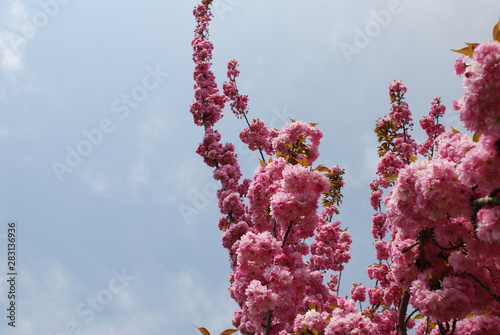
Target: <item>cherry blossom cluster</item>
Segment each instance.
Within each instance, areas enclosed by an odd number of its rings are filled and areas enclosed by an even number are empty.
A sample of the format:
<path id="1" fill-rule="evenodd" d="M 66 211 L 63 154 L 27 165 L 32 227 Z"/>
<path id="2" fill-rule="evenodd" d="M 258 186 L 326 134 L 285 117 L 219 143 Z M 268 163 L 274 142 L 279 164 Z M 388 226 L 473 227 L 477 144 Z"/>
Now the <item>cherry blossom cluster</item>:
<path id="1" fill-rule="evenodd" d="M 401 285 L 410 305 L 427 318 L 416 326 L 416 334 L 428 334 L 477 333 L 498 324 L 500 308 L 500 255 L 500 212 L 499 207 L 500 179 L 500 134 L 497 127 L 500 119 L 500 91 L 499 87 L 500 43 L 494 41 L 481 44 L 474 48 L 472 59 L 460 58 L 455 64 L 457 74 L 464 74 L 465 93 L 460 100 L 453 102 L 466 128 L 476 133 L 473 139 L 454 130 L 446 131 L 438 123 L 438 118 L 444 115 L 444 107 L 434 100 L 428 117 L 419 122 L 429 137 L 419 148 L 419 153 L 427 156 L 424 160 L 413 159 L 401 168 L 399 161 L 392 169 L 398 169 L 397 178 L 384 202 L 387 213 L 378 213 L 374 218 L 374 222 L 385 222 L 391 233 L 390 252 L 386 254 L 385 242 L 376 241 L 377 257 L 389 260 L 389 268 L 382 263 L 369 269 L 369 275 L 383 286 Z M 380 192 L 372 196 L 371 201 L 375 206 L 382 196 Z"/>
<path id="2" fill-rule="evenodd" d="M 193 11 L 197 24 L 194 37 L 191 44 L 193 48 L 193 60 L 195 63 L 195 69 L 193 75 L 195 81 L 194 88 L 195 99 L 189 108 L 193 116 L 195 124 L 207 128 L 212 127 L 222 116 L 222 110 L 225 105 L 226 99 L 225 95 L 219 93 L 213 72 L 210 70 L 212 57 L 213 44 L 208 40 L 209 32 L 208 27 L 212 14 L 204 4 L 199 4 Z"/>
<path id="3" fill-rule="evenodd" d="M 294 120 L 280 130 L 268 129 L 264 122 L 258 120 L 248 123 L 248 96 L 239 94 L 235 80 L 239 76 L 238 63 L 234 60 L 229 62 L 227 73 L 229 81 L 223 84 L 224 94 L 220 94 L 213 74 L 210 69 L 213 45 L 208 41 L 208 26 L 211 14 L 204 2 L 195 8 L 193 13 L 198 23 L 192 45 L 194 50 L 193 59 L 195 63 L 195 100 L 191 106 L 195 124 L 205 126 L 205 135 L 197 150 L 206 164 L 214 169 L 213 178 L 221 182 L 221 187 L 217 192 L 219 208 L 223 215 L 219 220 L 219 228 L 223 231 L 222 245 L 229 250 L 231 268 L 229 293 L 241 308 L 234 314 L 233 323 L 242 333 L 289 334 L 295 332 L 305 332 L 308 328 L 324 331 L 335 307 L 338 322 L 354 322 L 362 327 L 364 320 L 355 307 L 355 302 L 364 300 L 362 286 L 353 294 L 357 300 L 342 299 L 329 289 L 334 286 L 338 293 L 340 275 L 333 271 L 341 271 L 350 259 L 350 246 L 352 239 L 347 231 L 340 228 L 340 221 L 332 222 L 332 216 L 339 213 L 336 205 L 340 205 L 343 170 L 336 166 L 330 169 L 320 165 L 314 169 L 313 165 L 319 156 L 319 144 L 323 135 L 316 125 Z M 271 156 L 268 162 L 261 160 L 261 164 L 254 173 L 253 180 L 246 179 L 239 183 L 242 176 L 237 160 L 234 145 L 221 143 L 221 134 L 212 127 L 222 116 L 222 110 L 226 101 L 231 101 L 231 108 L 238 118 L 245 118 L 249 127 L 240 133 L 240 138 L 253 150 L 259 150 Z M 325 285 L 324 276 L 328 271 L 334 280 Z M 319 200 L 323 197 L 323 211 L 319 214 Z"/>
<path id="4" fill-rule="evenodd" d="M 349 247 L 352 241 L 348 233 L 340 230 L 340 222 L 331 223 L 325 220 L 336 209 L 329 207 L 317 216 L 318 201 L 322 194 L 328 191 L 330 185 L 327 177 L 318 171 L 300 165 L 288 163 L 284 157 L 274 158 L 268 165 L 258 167 L 247 192 L 249 220 L 247 233 L 242 235 L 240 226 L 230 227 L 225 236 L 235 236 L 240 239 L 232 241 L 232 253 L 231 295 L 243 309 L 233 321 L 242 331 L 250 332 L 263 331 L 259 322 L 272 310 L 271 329 L 275 332 L 281 331 L 292 332 L 297 316 L 307 312 L 307 306 L 311 302 L 327 311 L 332 310 L 329 306 L 337 302 L 336 298 L 323 283 L 323 270 L 341 270 L 343 265 L 350 259 Z M 254 246 L 259 243 L 259 238 L 272 239 L 274 246 L 266 257 L 267 262 L 259 261 L 264 255 L 246 250 L 248 243 L 244 242 L 248 237 L 252 237 Z M 260 293 L 259 297 L 267 296 L 267 303 L 258 304 L 259 308 L 254 304 L 249 309 L 249 301 L 254 301 L 254 294 L 252 283 L 262 290 L 266 289 L 268 293 Z M 311 237 L 315 237 L 311 247 L 305 241 Z M 309 265 L 303 257 L 311 253 Z"/>
<path id="5" fill-rule="evenodd" d="M 409 133 L 413 125 L 410 109 L 404 98 L 407 88 L 401 81 L 395 81 L 389 85 L 389 94 L 391 102 L 391 112 L 387 115 L 377 121 L 375 130 L 380 144 L 378 150 L 380 161 L 377 166 L 377 178 L 370 183 L 371 193 L 370 198 L 370 202 L 372 206 L 377 213 L 372 216 L 372 233 L 375 239 L 383 240 L 387 232 L 387 227 L 386 214 L 382 212 L 382 198 L 384 193 L 383 189 L 387 189 L 394 184 L 395 179 L 398 175 L 399 171 L 407 165 L 412 160 L 416 153 L 417 149 L 417 145 Z"/>
<path id="6" fill-rule="evenodd" d="M 436 97 L 431 103 L 431 109 L 428 116 L 422 118 L 419 123 L 423 130 L 426 132 L 427 138 L 425 141 L 418 146 L 418 153 L 423 156 L 427 155 L 432 157 L 434 153 L 434 142 L 440 134 L 445 131 L 445 127 L 439 122 L 439 118 L 444 116 L 446 110 L 446 106 L 441 105 L 441 99 Z"/>
<path id="7" fill-rule="evenodd" d="M 205 127 L 205 136 L 196 151 L 208 166 L 214 169 L 213 178 L 222 184 L 217 194 L 221 216 L 217 225 L 223 231 L 222 244 L 229 252 L 231 271 L 229 293 L 241 308 L 234 313 L 233 324 L 242 334 L 286 335 L 295 334 L 340 335 L 348 334 L 405 335 L 412 327 L 416 334 L 496 334 L 500 325 L 500 160 L 500 23 L 495 27 L 496 40 L 480 44 L 469 44 L 464 53 L 470 57 L 458 58 L 454 65 L 456 73 L 464 76 L 465 94 L 452 104 L 468 130 L 475 133 L 472 137 L 452 129 L 448 131 L 439 123 L 446 110 L 439 97 L 432 101 L 429 114 L 419 122 L 428 138 L 418 146 L 411 134 L 413 124 L 411 112 L 405 98 L 407 88 L 400 80 L 389 84 L 390 113 L 377 121 L 375 130 L 379 142 L 377 176 L 371 183 L 370 203 L 376 212 L 372 218 L 372 231 L 377 262 L 367 267 L 368 276 L 376 285 L 353 284 L 350 298 L 338 296 L 341 273 L 350 258 L 351 236 L 334 217 L 342 200 L 343 170 L 338 167 L 314 166 L 319 156 L 319 145 L 323 134 L 315 125 L 293 120 L 281 129 L 269 129 L 262 120 L 247 121 L 248 96 L 239 94 L 235 80 L 240 74 L 237 60 L 229 61 L 227 68 L 228 82 L 223 84 L 223 95 L 219 92 L 211 66 L 213 45 L 209 40 L 210 0 L 204 0 L 193 11 L 197 24 L 193 41 L 194 91 L 195 99 L 190 108 L 195 124 Z M 240 132 L 240 139 L 252 150 L 259 150 L 262 158 L 251 179 L 243 179 L 233 144 L 221 142 L 221 135 L 214 128 L 227 101 L 236 117 L 245 119 L 248 127 Z"/>
<path id="8" fill-rule="evenodd" d="M 227 77 L 229 78 L 229 82 L 223 83 L 223 89 L 224 93 L 231 101 L 230 105 L 231 109 L 235 115 L 239 118 L 243 118 L 248 112 L 247 108 L 248 104 L 248 95 L 240 95 L 237 88 L 236 83 L 236 78 L 239 76 L 240 72 L 237 68 L 239 65 L 236 60 L 231 60 L 233 61 L 228 62 L 227 69 Z"/>
<path id="9" fill-rule="evenodd" d="M 278 131 L 274 129 L 268 129 L 265 123 L 261 120 L 257 119 L 250 123 L 249 127 L 245 129 L 240 132 L 239 136 L 243 143 L 247 144 L 249 149 L 253 151 L 258 150 L 264 150 L 267 155 L 272 155 L 276 153 L 276 152 L 272 145 L 272 140 L 278 135 Z"/>
<path id="10" fill-rule="evenodd" d="M 473 58 L 466 68 L 456 72 L 465 74 L 463 83 L 466 91 L 464 95 L 458 100 L 454 102 L 453 106 L 459 113 L 460 119 L 464 124 L 465 128 L 475 133 L 478 133 L 498 139 L 500 136 L 500 121 L 498 117 L 498 110 L 500 110 L 500 45 L 499 41 L 494 40 L 480 44 L 474 49 Z"/>

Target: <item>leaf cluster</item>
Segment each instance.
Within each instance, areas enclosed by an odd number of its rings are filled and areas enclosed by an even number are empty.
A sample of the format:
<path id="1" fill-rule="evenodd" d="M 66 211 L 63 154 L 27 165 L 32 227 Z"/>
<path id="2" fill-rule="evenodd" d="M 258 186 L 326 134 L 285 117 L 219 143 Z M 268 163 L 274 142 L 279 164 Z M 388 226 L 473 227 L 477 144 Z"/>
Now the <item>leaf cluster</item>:
<path id="1" fill-rule="evenodd" d="M 376 123 L 375 132 L 377 136 L 378 143 L 380 143 L 377 149 L 378 157 L 382 157 L 388 152 L 394 151 L 395 146 L 394 141 L 397 135 L 397 126 L 395 121 L 386 121 L 381 127 L 378 122 Z"/>
<path id="2" fill-rule="evenodd" d="M 344 184 L 343 177 L 342 177 L 345 173 L 345 169 L 343 169 L 338 172 L 332 172 L 332 170 L 327 168 L 322 164 L 315 169 L 321 172 L 325 172 L 330 182 L 330 186 L 328 192 L 323 193 L 322 206 L 325 208 L 333 206 L 341 206 L 343 196 L 341 190 Z M 338 208 L 335 209 L 335 214 L 339 214 Z"/>
<path id="3" fill-rule="evenodd" d="M 450 50 L 464 55 L 465 55 L 471 58 L 473 58 L 473 53 L 475 49 L 479 44 L 480 43 L 470 43 L 464 42 L 467 46 L 461 49 L 456 50 L 452 49 Z M 497 24 L 494 26 L 493 31 L 493 40 L 500 42 L 500 19 Z"/>
<path id="4" fill-rule="evenodd" d="M 214 0 L 202 0 L 202 4 L 206 6 L 208 8 L 211 4 L 213 1 Z"/>

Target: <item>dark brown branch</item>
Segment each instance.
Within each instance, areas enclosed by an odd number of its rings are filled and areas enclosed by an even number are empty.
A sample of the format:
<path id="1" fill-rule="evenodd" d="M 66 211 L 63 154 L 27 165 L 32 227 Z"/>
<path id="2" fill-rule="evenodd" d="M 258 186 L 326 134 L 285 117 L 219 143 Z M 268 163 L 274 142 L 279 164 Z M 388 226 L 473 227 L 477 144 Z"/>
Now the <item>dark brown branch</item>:
<path id="1" fill-rule="evenodd" d="M 457 245 L 452 244 L 454 243 L 449 242 L 449 243 L 451 246 L 450 248 L 442 247 L 433 237 L 432 240 L 433 244 L 438 248 L 441 250 L 445 251 L 449 251 L 456 250 L 460 248 L 465 245 L 464 241 Z"/>
<path id="2" fill-rule="evenodd" d="M 342 269 L 341 271 L 340 269 L 339 274 L 337 288 L 337 296 L 339 295 L 340 287 L 342 273 Z"/>
<path id="3" fill-rule="evenodd" d="M 430 262 L 427 261 L 425 255 L 425 244 L 427 240 L 431 238 L 433 234 L 433 230 L 428 228 L 425 228 L 425 229 L 419 232 L 417 239 L 419 243 L 418 247 L 419 255 L 418 259 L 415 263 L 420 271 L 422 271 L 430 267 Z"/>
<path id="4" fill-rule="evenodd" d="M 275 238 L 277 238 L 276 226 L 276 222 L 274 218 L 273 221 L 273 228 L 272 226 L 273 231 L 272 231 L 274 239 Z"/>
<path id="5" fill-rule="evenodd" d="M 492 207 L 500 205 L 500 198 L 498 195 L 500 192 L 500 188 L 493 191 L 490 195 L 477 199 L 471 199 L 472 212 L 471 217 L 471 221 L 473 228 L 477 236 L 477 214 L 483 207 L 488 206 Z"/>
<path id="6" fill-rule="evenodd" d="M 456 330 L 456 327 L 457 319 L 454 319 L 453 322 L 452 329 L 450 333 L 450 335 L 454 335 Z"/>
<path id="7" fill-rule="evenodd" d="M 414 247 L 418 245 L 420 243 L 417 241 L 413 243 L 413 244 L 402 249 L 402 253 L 405 253 L 412 249 Z"/>
<path id="8" fill-rule="evenodd" d="M 464 272 L 466 275 L 470 277 L 474 280 L 481 286 L 487 290 L 499 303 L 500 301 L 500 296 L 499 296 L 493 292 L 490 288 L 474 275 L 468 272 Z"/>
<path id="9" fill-rule="evenodd" d="M 440 323 L 437 324 L 441 335 L 446 335 L 446 334 L 449 329 L 449 325 L 447 323 L 447 328 L 446 328 Z"/>
<path id="10" fill-rule="evenodd" d="M 271 327 L 272 315 L 273 311 L 271 310 L 269 310 L 266 315 L 266 322 L 265 335 L 269 335 L 270 333 Z"/>
<path id="11" fill-rule="evenodd" d="M 286 242 L 286 240 L 291 229 L 293 222 L 292 220 L 290 223 L 290 224 L 287 229 L 286 233 L 285 233 L 281 248 L 283 248 Z"/>
<path id="12" fill-rule="evenodd" d="M 408 291 L 404 290 L 402 298 L 400 302 L 398 314 L 398 322 L 397 326 L 400 335 L 407 335 L 406 316 L 407 309 L 410 297 L 410 293 Z"/>
<path id="13" fill-rule="evenodd" d="M 405 324 L 407 324 L 409 320 L 413 315 L 419 311 L 420 310 L 416 309 L 414 311 L 406 317 Z"/>

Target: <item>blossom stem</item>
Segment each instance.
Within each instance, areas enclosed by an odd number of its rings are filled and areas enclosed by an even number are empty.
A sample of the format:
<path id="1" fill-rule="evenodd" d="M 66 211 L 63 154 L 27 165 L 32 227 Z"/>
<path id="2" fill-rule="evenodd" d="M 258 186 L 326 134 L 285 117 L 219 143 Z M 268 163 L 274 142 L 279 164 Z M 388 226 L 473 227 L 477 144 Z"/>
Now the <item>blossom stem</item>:
<path id="1" fill-rule="evenodd" d="M 281 247 L 283 248 L 286 242 L 287 238 L 292 226 L 293 222 L 294 221 L 291 221 L 289 226 L 288 227 L 283 239 L 282 245 Z"/>
<path id="2" fill-rule="evenodd" d="M 260 146 L 259 149 L 258 149 L 260 153 L 262 160 L 263 161 L 265 162 L 266 161 L 262 151 L 262 149 Z M 250 129 L 250 124 L 246 115 L 246 113 L 243 113 L 243 115 L 248 126 Z"/>

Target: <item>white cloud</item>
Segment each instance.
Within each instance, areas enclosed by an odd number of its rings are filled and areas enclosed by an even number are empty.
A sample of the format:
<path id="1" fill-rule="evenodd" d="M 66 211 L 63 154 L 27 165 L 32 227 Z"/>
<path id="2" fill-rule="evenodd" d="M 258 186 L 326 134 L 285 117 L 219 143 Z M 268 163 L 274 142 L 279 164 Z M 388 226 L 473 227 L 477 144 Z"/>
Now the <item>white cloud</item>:
<path id="1" fill-rule="evenodd" d="M 11 75 L 24 70 L 24 65 L 25 51 L 29 40 L 23 36 L 22 32 L 28 31 L 29 27 L 27 16 L 26 8 L 23 2 L 19 1 L 12 1 L 2 20 L 5 22 L 6 29 L 0 30 L 0 67 L 6 74 Z"/>
<path id="2" fill-rule="evenodd" d="M 165 122 L 165 117 L 160 115 L 156 115 L 159 113 L 150 113 L 147 120 L 142 123 L 140 127 L 140 138 L 145 139 L 155 138 L 156 139 L 164 139 L 169 133 L 169 132 L 173 126 L 171 123 L 167 124 Z M 157 104 L 153 104 L 154 110 L 158 110 L 163 111 L 164 109 L 160 104 L 156 103 Z"/>
<path id="3" fill-rule="evenodd" d="M 117 188 L 117 186 L 121 185 L 121 181 L 117 178 L 112 178 L 108 176 L 101 174 L 93 174 L 88 171 L 83 175 L 83 181 L 87 184 L 98 194 L 108 199 L 112 198 L 114 194 L 113 190 Z"/>
<path id="4" fill-rule="evenodd" d="M 210 287 L 202 275 L 190 269 L 186 269 L 174 271 L 168 270 L 162 265 L 149 264 L 135 270 L 127 267 L 120 269 L 109 269 L 96 279 L 95 284 L 89 284 L 88 277 L 77 277 L 57 261 L 44 260 L 21 269 L 18 283 L 19 297 L 16 302 L 19 307 L 19 315 L 16 322 L 16 334 L 35 334 L 41 331 L 47 334 L 68 334 L 72 326 L 79 327 L 79 333 L 91 335 L 113 334 L 126 335 L 155 335 L 161 333 L 186 333 L 197 333 L 193 325 L 206 327 L 215 334 L 231 327 L 231 319 L 234 306 L 227 292 L 227 284 Z M 0 304 L 5 307 L 7 303 L 6 281 L 3 277 L 0 286 Z M 122 286 L 117 276 L 124 274 L 128 279 L 126 286 Z M 101 292 L 106 292 L 111 297 L 108 303 L 103 304 Z M 111 291 L 118 288 L 123 288 L 113 293 Z M 93 318 L 88 312 L 93 309 Z"/>
<path id="5" fill-rule="evenodd" d="M 21 72 L 24 68 L 23 61 L 24 55 L 24 51 L 26 44 L 26 39 L 23 37 L 14 33 L 6 31 L 0 31 L 0 43 L 1 59 L 0 63 L 2 70 L 8 74 L 15 72 Z"/>
<path id="6" fill-rule="evenodd" d="M 138 163 L 132 167 L 128 178 L 129 180 L 129 188 L 134 189 L 140 188 L 148 185 L 151 175 L 151 171 L 144 163 L 143 159 L 139 159 Z"/>

